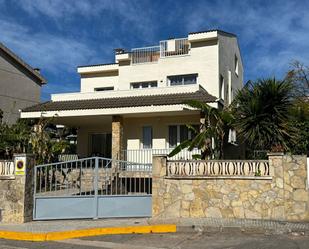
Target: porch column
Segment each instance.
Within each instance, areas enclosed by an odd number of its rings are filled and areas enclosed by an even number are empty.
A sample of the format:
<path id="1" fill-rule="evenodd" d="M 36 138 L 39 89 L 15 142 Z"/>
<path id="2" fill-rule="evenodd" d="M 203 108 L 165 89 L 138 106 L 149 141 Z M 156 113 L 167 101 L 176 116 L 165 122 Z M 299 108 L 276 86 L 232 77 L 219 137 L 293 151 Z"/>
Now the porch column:
<path id="1" fill-rule="evenodd" d="M 119 160 L 123 159 L 123 155 L 122 157 L 123 151 L 123 118 L 120 116 L 113 116 L 112 119 L 112 159 L 119 159 Z"/>

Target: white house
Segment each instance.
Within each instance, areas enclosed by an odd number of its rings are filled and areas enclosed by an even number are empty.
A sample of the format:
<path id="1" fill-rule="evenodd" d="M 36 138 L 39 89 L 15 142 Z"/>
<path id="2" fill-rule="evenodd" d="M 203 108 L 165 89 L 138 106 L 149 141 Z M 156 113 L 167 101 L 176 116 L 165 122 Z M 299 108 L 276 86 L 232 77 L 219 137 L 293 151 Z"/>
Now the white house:
<path id="1" fill-rule="evenodd" d="M 95 65 L 79 66 L 77 70 L 81 78 L 81 91 L 76 93 L 53 94 L 50 101 L 24 109 L 21 113 L 22 118 L 54 117 L 53 121 L 58 124 L 78 127 L 78 155 L 82 157 L 98 155 L 110 158 L 122 158 L 132 161 L 138 161 L 149 162 L 153 153 L 167 153 L 183 140 L 191 136 L 185 124 L 199 124 L 200 118 L 200 113 L 183 104 L 185 100 L 198 99 L 216 107 L 227 105 L 232 101 L 235 91 L 241 88 L 243 84 L 243 67 L 237 37 L 233 34 L 218 30 L 210 30 L 199 32 L 191 33 L 185 38 L 170 39 L 158 42 L 157 46 L 137 48 L 127 51 L 120 49 L 115 50 L 115 63 Z M 181 156 L 186 157 L 191 156 L 187 154 Z"/>

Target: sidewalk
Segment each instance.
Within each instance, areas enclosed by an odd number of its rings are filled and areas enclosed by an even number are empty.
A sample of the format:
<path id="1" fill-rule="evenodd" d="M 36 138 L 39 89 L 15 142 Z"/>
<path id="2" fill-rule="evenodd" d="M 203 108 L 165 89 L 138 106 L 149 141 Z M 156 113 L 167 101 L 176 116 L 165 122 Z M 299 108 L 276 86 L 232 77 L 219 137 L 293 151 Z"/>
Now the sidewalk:
<path id="1" fill-rule="evenodd" d="M 186 232 L 214 230 L 221 231 L 230 228 L 236 228 L 244 231 L 248 230 L 267 233 L 268 232 L 279 234 L 298 232 L 309 234 L 309 223 L 298 223 L 278 221 L 260 220 L 238 219 L 206 218 L 180 218 L 162 219 L 140 218 L 125 219 L 71 220 L 37 221 L 21 224 L 0 224 L 0 238 L 19 238 L 23 233 L 25 239 L 41 241 L 48 240 L 55 240 L 71 238 L 75 238 L 89 236 L 117 234 L 142 233 L 155 233 L 176 232 L 176 224 L 177 226 L 177 231 L 188 231 Z"/>
<path id="2" fill-rule="evenodd" d="M 0 230 L 13 231 L 40 233 L 53 232 L 66 231 L 88 229 L 92 228 L 115 227 L 143 226 L 150 225 L 147 218 L 130 218 L 128 219 L 99 219 L 95 220 L 93 219 L 71 220 L 61 220 L 39 221 L 34 221 L 22 224 L 0 224 Z"/>
<path id="3" fill-rule="evenodd" d="M 309 235 L 309 222 L 298 222 L 276 221 L 272 220 L 250 219 L 221 218 L 180 218 L 176 219 L 148 219 L 149 224 L 177 224 L 177 230 L 188 230 L 188 228 L 200 231 L 215 230 L 219 231 L 230 228 L 237 228 L 243 231 L 255 230 L 261 232 L 281 234 L 295 232 L 304 232 Z"/>
<path id="4" fill-rule="evenodd" d="M 87 220 L 77 220 L 37 221 L 21 224 L 0 224 L 0 238 L 15 240 L 38 241 L 51 241 L 85 237 L 103 235 L 126 234 L 166 233 L 176 232 L 176 224 L 149 224 L 148 219 L 142 218 L 141 219 L 135 218 L 133 219 L 109 219 Z"/>

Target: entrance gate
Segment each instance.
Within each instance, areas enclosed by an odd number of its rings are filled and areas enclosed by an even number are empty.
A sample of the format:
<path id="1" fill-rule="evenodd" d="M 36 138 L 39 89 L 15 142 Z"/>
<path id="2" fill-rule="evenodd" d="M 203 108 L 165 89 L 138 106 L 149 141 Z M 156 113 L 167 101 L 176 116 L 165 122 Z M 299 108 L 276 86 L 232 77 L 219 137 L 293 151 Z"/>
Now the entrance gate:
<path id="1" fill-rule="evenodd" d="M 34 205 L 33 216 L 34 220 L 66 219 L 85 218 L 126 217 L 151 217 L 152 207 L 151 195 L 152 187 L 152 177 L 151 179 L 152 168 L 152 164 L 143 164 L 98 157 L 93 157 L 72 161 L 55 163 L 35 166 L 34 193 Z"/>

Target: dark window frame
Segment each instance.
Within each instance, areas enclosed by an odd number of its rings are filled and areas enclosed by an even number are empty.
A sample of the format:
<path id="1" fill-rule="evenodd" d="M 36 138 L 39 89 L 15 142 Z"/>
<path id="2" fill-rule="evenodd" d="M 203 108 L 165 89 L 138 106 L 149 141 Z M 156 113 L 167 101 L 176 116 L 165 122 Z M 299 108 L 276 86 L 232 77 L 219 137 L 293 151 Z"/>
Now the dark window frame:
<path id="1" fill-rule="evenodd" d="M 171 86 L 189 85 L 197 84 L 198 78 L 198 74 L 196 73 L 192 74 L 188 74 L 178 75 L 173 75 L 167 76 L 168 85 Z M 176 83 L 177 81 L 181 83 L 180 84 Z M 191 80 L 188 78 L 192 77 L 192 79 Z M 174 80 L 175 82 L 172 81 Z"/>
<path id="2" fill-rule="evenodd" d="M 113 91 L 114 89 L 114 87 L 96 87 L 98 88 L 94 88 L 95 93 L 96 92 L 107 91 Z"/>
<path id="3" fill-rule="evenodd" d="M 153 130 L 152 126 L 148 125 L 146 125 L 142 127 L 142 145 L 143 149 L 152 149 L 153 145 Z M 145 133 L 146 129 L 150 129 L 150 141 L 146 141 L 147 137 L 149 134 L 145 136 Z"/>
<path id="4" fill-rule="evenodd" d="M 131 82 L 130 85 L 130 89 L 138 89 L 153 88 L 158 87 L 158 81 L 154 80 L 155 81 L 151 81 L 135 82 Z M 145 86 L 147 87 L 144 87 Z"/>
<path id="5" fill-rule="evenodd" d="M 192 134 L 192 131 L 184 124 L 175 124 L 173 125 L 168 125 L 168 147 L 170 148 L 174 148 L 184 141 L 188 139 L 192 139 L 194 138 L 194 134 Z M 195 124 L 191 124 L 191 126 L 196 127 L 194 128 L 199 129 L 199 124 L 193 123 Z M 171 134 L 171 128 L 175 129 L 173 134 Z M 172 137 L 172 135 L 176 135 L 176 137 Z M 172 141 L 173 143 L 170 142 Z"/>

